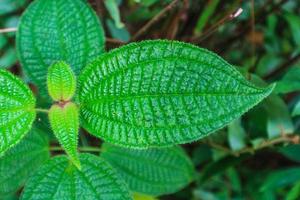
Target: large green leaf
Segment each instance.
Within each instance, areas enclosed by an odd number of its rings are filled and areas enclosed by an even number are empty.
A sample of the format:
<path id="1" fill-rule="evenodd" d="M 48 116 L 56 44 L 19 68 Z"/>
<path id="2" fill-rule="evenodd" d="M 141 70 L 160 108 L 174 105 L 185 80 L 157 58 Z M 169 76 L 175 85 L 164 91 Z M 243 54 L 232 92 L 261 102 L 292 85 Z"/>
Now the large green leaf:
<path id="1" fill-rule="evenodd" d="M 27 136 L 17 145 L 13 148 L 8 151 L 4 156 L 0 158 L 0 196 L 14 192 L 15 192 L 22 186 L 23 186 L 28 177 L 33 174 L 38 167 L 49 158 L 48 141 L 46 137 L 46 133 L 39 129 L 33 128 Z"/>
<path id="2" fill-rule="evenodd" d="M 215 54 L 207 50 L 188 44 L 174 41 L 154 40 L 127 45 L 101 56 L 87 67 L 80 76 L 79 99 L 81 106 L 81 114 L 83 125 L 90 133 L 102 138 L 108 142 L 130 147 L 166 146 L 194 141 L 207 135 L 223 127 L 240 116 L 269 95 L 272 90 L 273 86 L 264 89 L 256 87 L 244 79 L 241 74 L 225 61 Z"/>
<path id="3" fill-rule="evenodd" d="M 49 113 L 49 120 L 53 131 L 59 142 L 64 148 L 69 156 L 76 166 L 80 169 L 80 162 L 78 156 L 77 149 L 78 141 L 79 121 L 78 110 L 77 106 L 73 103 L 71 102 L 66 103 L 68 104 L 62 105 L 53 105 L 50 110 Z"/>
<path id="4" fill-rule="evenodd" d="M 0 156 L 7 150 L 11 147 L 18 143 L 25 135 L 30 129 L 34 120 L 36 115 L 35 109 L 35 99 L 31 91 L 21 80 L 17 78 L 9 72 L 4 70 L 0 70 Z"/>
<path id="5" fill-rule="evenodd" d="M 60 61 L 64 61 L 70 65 L 76 74 L 92 60 L 103 52 L 104 44 L 104 35 L 102 26 L 93 10 L 82 0 L 35 0 L 28 8 L 21 19 L 17 34 L 17 49 L 22 66 L 30 79 L 39 86 L 40 91 L 44 94 L 46 93 L 46 76 L 48 67 L 55 62 Z"/>
<path id="6" fill-rule="evenodd" d="M 42 167 L 38 171 L 27 183 L 21 198 L 23 200 L 60 200 L 64 199 L 69 200 L 130 200 L 131 198 L 125 183 L 121 180 L 114 170 L 105 161 L 100 158 L 90 154 L 81 154 L 80 158 L 82 165 L 82 170 L 80 171 L 74 166 L 68 162 L 67 156 L 59 156 L 55 157 Z"/>
<path id="7" fill-rule="evenodd" d="M 117 169 L 121 176 L 128 184 L 132 191 L 153 195 L 161 195 L 175 192 L 181 189 L 192 181 L 194 173 L 193 165 L 191 161 L 181 148 L 177 147 L 141 150 L 122 148 L 105 143 L 103 146 L 103 152 L 101 156 Z"/>
<path id="8" fill-rule="evenodd" d="M 58 101 L 68 101 L 72 98 L 75 93 L 76 87 L 76 80 L 75 76 L 72 71 L 72 70 L 69 65 L 64 62 L 57 62 L 49 67 L 49 70 L 47 76 L 47 85 L 49 94 L 52 98 L 53 100 Z"/>

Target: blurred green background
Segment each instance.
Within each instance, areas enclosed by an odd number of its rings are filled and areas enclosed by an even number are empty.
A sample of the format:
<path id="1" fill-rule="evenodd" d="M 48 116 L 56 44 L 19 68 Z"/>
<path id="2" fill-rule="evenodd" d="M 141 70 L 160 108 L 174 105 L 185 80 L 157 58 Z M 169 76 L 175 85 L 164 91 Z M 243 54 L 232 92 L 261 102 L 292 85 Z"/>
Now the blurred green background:
<path id="1" fill-rule="evenodd" d="M 280 199 L 293 200 L 300 199 L 300 147 L 299 143 L 300 105 L 300 0 L 259 0 L 233 1 L 209 0 L 205 1 L 195 0 L 127 0 L 110 0 L 106 1 L 98 0 L 88 0 L 101 19 L 106 31 L 107 43 L 105 47 L 109 50 L 129 42 L 147 39 L 162 38 L 189 42 L 215 52 L 235 66 L 250 80 L 259 85 L 273 82 L 277 82 L 277 86 L 273 95 L 239 119 L 218 133 L 197 142 L 184 146 L 191 157 L 198 172 L 195 182 L 181 192 L 158 198 L 173 200 L 182 199 L 205 200 L 248 200 L 267 200 Z M 31 1 L 27 0 L 0 0 L 0 66 L 22 76 L 22 71 L 19 65 L 15 49 L 15 32 L 20 16 Z"/>

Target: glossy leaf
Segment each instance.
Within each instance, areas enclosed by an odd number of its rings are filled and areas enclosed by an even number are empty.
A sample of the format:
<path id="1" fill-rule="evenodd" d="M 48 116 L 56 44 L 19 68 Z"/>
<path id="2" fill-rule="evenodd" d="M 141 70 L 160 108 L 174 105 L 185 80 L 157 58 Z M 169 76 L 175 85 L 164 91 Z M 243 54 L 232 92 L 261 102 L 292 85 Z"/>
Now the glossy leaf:
<path id="1" fill-rule="evenodd" d="M 40 168 L 36 174 L 27 182 L 26 186 L 21 198 L 23 200 L 54 200 L 58 199 L 77 200 L 85 200 L 89 199 L 96 200 L 130 200 L 131 198 L 125 183 L 121 180 L 114 170 L 105 161 L 100 158 L 90 154 L 81 154 L 80 158 L 82 165 L 82 170 L 80 171 L 75 167 L 69 163 L 67 157 L 63 156 L 56 156 L 46 164 Z"/>
<path id="2" fill-rule="evenodd" d="M 20 143 L 13 148 L 8 151 L 4 156 L 0 158 L 0 197 L 10 193 L 16 192 L 35 171 L 42 164 L 49 158 L 48 141 L 46 137 L 45 138 L 46 133 L 38 128 L 33 128 Z"/>
<path id="3" fill-rule="evenodd" d="M 121 176 L 127 183 L 132 191 L 153 195 L 159 195 L 171 193 L 178 191 L 192 181 L 194 173 L 192 163 L 191 161 L 181 148 L 177 147 L 157 149 L 137 150 L 118 147 L 105 143 L 102 148 L 104 152 L 100 155 L 118 170 Z"/>
<path id="4" fill-rule="evenodd" d="M 9 72 L 4 70 L 0 70 L 0 156 L 7 150 L 11 147 L 17 144 L 25 135 L 31 128 L 31 127 L 36 115 L 35 109 L 35 99 L 30 89 L 18 78 L 13 75 Z"/>
<path id="5" fill-rule="evenodd" d="M 79 169 L 81 168 L 79 159 L 78 158 L 77 148 L 78 142 L 79 120 L 78 109 L 77 107 L 74 103 L 70 102 L 64 105 L 53 105 L 50 110 L 49 113 L 49 120 L 53 131 L 59 142 L 63 147 L 74 163 Z"/>
<path id="6" fill-rule="evenodd" d="M 101 56 L 87 67 L 80 76 L 79 99 L 81 106 L 81 114 L 83 125 L 91 134 L 100 137 L 109 142 L 128 147 L 168 146 L 190 142 L 202 138 L 226 125 L 243 114 L 271 93 L 273 86 L 262 89 L 257 87 L 246 81 L 242 75 L 229 64 L 214 53 L 189 44 L 179 42 L 159 40 L 153 40 L 127 45 Z"/>
<path id="7" fill-rule="evenodd" d="M 69 101 L 73 96 L 75 92 L 76 88 L 76 80 L 75 76 L 72 71 L 72 70 L 69 65 L 64 62 L 58 62 L 50 66 L 47 76 L 47 83 L 49 95 L 51 96 L 54 101 Z"/>
<path id="8" fill-rule="evenodd" d="M 102 27 L 95 12 L 89 7 L 85 1 L 79 0 L 36 0 L 28 7 L 21 19 L 17 34 L 17 48 L 20 60 L 23 67 L 30 80 L 38 86 L 42 94 L 46 95 L 46 77 L 49 66 L 58 61 L 64 61 L 70 65 L 76 74 L 92 60 L 103 52 L 104 44 L 104 35 Z"/>

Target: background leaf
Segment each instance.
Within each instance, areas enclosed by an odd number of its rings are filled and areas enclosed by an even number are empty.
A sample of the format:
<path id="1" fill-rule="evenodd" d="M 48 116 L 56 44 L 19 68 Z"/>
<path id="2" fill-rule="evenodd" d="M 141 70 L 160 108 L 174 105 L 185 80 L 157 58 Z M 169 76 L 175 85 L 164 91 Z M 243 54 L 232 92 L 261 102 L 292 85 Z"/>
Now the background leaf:
<path id="1" fill-rule="evenodd" d="M 17 191 L 20 187 L 24 185 L 25 181 L 32 175 L 33 175 L 36 169 L 49 158 L 48 140 L 45 132 L 39 129 L 34 127 L 22 141 L 17 145 L 13 148 L 8 151 L 4 156 L 0 158 L 0 198 L 6 194 L 12 193 Z"/>
<path id="2" fill-rule="evenodd" d="M 103 153 L 100 155 L 114 167 L 115 167 L 121 176 L 127 183 L 132 191 L 156 196 L 175 192 L 181 189 L 193 180 L 194 172 L 193 166 L 191 161 L 181 148 L 178 147 L 142 150 L 136 150 L 118 147 L 105 143 L 102 147 Z"/>
<path id="3" fill-rule="evenodd" d="M 78 0 L 36 0 L 26 10 L 21 19 L 17 34 L 17 49 L 22 66 L 31 81 L 38 86 L 42 94 L 46 95 L 46 75 L 49 66 L 55 62 L 60 61 L 64 61 L 69 64 L 77 75 L 88 63 L 103 52 L 104 44 L 104 35 L 101 23 L 94 12 L 84 1 Z"/>
<path id="4" fill-rule="evenodd" d="M 17 144 L 25 135 L 31 128 L 31 127 L 36 115 L 35 109 L 35 98 L 32 93 L 30 89 L 19 79 L 7 71 L 0 69 L 0 127 L 0 156 L 7 150 L 11 147 Z"/>
<path id="5" fill-rule="evenodd" d="M 119 177 L 113 169 L 104 161 L 102 159 L 90 154 L 81 154 L 80 158 L 82 165 L 82 170 L 80 171 L 75 167 L 69 163 L 67 157 L 63 156 L 57 156 L 55 157 L 39 169 L 37 173 L 29 180 L 21 197 L 22 200 L 44 200 L 65 199 L 88 200 L 86 199 L 101 200 L 130 200 L 131 198 L 126 187 L 126 185 Z"/>
<path id="6" fill-rule="evenodd" d="M 131 44 L 120 48 L 100 57 L 88 66 L 80 76 L 79 99 L 81 106 L 81 114 L 83 125 L 91 134 L 100 137 L 109 142 L 128 147 L 169 146 L 173 144 L 187 143 L 201 138 L 223 127 L 240 116 L 271 93 L 273 86 L 264 89 L 256 87 L 245 80 L 241 74 L 225 61 L 213 53 L 189 44 L 171 41 L 155 40 Z"/>

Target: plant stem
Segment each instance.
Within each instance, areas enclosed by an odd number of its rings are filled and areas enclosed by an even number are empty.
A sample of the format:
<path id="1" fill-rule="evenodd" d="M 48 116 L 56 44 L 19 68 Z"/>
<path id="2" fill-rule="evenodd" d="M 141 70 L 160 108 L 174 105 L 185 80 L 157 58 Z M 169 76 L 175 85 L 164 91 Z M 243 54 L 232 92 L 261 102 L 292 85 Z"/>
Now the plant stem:
<path id="1" fill-rule="evenodd" d="M 49 110 L 46 109 L 36 108 L 35 111 L 45 113 L 49 113 Z"/>
<path id="2" fill-rule="evenodd" d="M 97 147 L 87 146 L 85 147 L 78 147 L 79 152 L 80 151 L 91 152 L 101 152 L 101 149 Z M 62 147 L 58 146 L 52 146 L 48 149 L 51 151 L 64 151 L 64 149 Z"/>
<path id="3" fill-rule="evenodd" d="M 16 32 L 17 30 L 17 28 L 3 28 L 5 29 L 0 29 L 0 33 L 5 33 L 12 32 Z"/>

